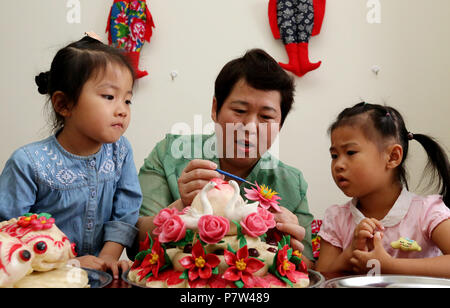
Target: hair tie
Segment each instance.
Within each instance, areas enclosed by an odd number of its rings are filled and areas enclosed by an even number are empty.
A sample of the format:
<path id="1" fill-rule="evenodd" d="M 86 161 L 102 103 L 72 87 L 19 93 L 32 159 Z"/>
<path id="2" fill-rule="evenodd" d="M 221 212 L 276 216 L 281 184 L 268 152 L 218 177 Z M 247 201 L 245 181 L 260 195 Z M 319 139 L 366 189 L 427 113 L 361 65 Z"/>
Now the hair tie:
<path id="1" fill-rule="evenodd" d="M 414 138 L 414 134 L 410 132 L 408 132 L 407 135 L 408 140 L 413 140 Z"/>
<path id="2" fill-rule="evenodd" d="M 390 118 L 391 116 L 391 115 L 388 111 L 385 116 Z"/>

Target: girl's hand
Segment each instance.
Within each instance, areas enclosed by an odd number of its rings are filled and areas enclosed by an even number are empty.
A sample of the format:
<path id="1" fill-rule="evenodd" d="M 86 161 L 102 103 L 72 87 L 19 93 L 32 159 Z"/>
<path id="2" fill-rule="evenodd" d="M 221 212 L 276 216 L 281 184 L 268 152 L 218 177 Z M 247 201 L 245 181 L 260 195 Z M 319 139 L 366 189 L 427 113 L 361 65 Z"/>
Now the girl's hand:
<path id="1" fill-rule="evenodd" d="M 124 260 L 117 260 L 113 257 L 108 255 L 106 255 L 102 256 L 103 261 L 104 259 L 106 269 L 111 271 L 114 278 L 115 279 L 119 279 L 119 272 L 123 272 L 127 271 L 130 267 L 130 261 Z"/>
<path id="2" fill-rule="evenodd" d="M 356 250 L 367 251 L 371 250 L 367 242 L 368 239 L 373 239 L 376 230 L 384 230 L 383 225 L 377 219 L 373 218 L 364 218 L 358 225 L 355 229 L 352 244 L 352 250 Z"/>
<path id="3" fill-rule="evenodd" d="M 380 272 L 383 267 L 383 263 L 385 265 L 392 260 L 392 257 L 387 253 L 382 244 L 382 233 L 376 232 L 373 238 L 374 249 L 368 252 L 359 250 L 354 250 L 352 258 L 350 258 L 350 263 L 352 264 L 354 272 L 362 273 L 366 273 L 370 267 L 368 267 L 368 262 L 371 260 L 375 260 L 379 262 L 380 266 Z"/>
<path id="4" fill-rule="evenodd" d="M 216 171 L 217 165 L 213 162 L 206 160 L 195 159 L 189 162 L 189 163 L 183 171 L 178 181 L 178 186 L 181 200 L 184 206 L 190 206 L 194 198 L 209 181 L 214 178 L 225 178 Z"/>
<path id="5" fill-rule="evenodd" d="M 299 250 L 301 253 L 304 249 L 304 245 L 300 242 L 304 239 L 305 233 L 305 229 L 301 226 L 299 224 L 297 216 L 284 207 L 280 206 L 281 212 L 274 213 L 275 219 L 277 223 L 276 228 L 280 231 L 287 234 L 291 235 L 291 245 L 294 250 Z"/>
<path id="6" fill-rule="evenodd" d="M 105 262 L 105 261 L 99 258 L 92 255 L 88 255 L 84 256 L 75 258 L 80 262 L 80 267 L 83 267 L 101 271 L 106 271 L 107 269 Z"/>

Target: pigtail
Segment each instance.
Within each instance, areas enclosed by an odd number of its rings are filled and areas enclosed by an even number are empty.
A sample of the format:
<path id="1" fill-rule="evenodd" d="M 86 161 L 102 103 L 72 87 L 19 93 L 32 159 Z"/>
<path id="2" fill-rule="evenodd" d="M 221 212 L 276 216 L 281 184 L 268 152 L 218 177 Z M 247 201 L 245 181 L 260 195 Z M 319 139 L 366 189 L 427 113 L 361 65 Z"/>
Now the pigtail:
<path id="1" fill-rule="evenodd" d="M 431 185 L 438 178 L 438 187 L 440 187 L 440 193 L 443 197 L 444 202 L 450 209 L 450 167 L 448 157 L 446 153 L 442 147 L 432 138 L 426 135 L 420 134 L 411 134 L 409 138 L 416 140 L 422 145 L 426 152 L 428 156 L 428 161 L 425 170 L 431 172 L 432 180 Z"/>
<path id="2" fill-rule="evenodd" d="M 49 81 L 50 73 L 49 71 L 47 72 L 43 72 L 36 76 L 35 77 L 35 82 L 38 87 L 38 92 L 43 95 L 44 95 L 48 94 L 49 90 Z"/>

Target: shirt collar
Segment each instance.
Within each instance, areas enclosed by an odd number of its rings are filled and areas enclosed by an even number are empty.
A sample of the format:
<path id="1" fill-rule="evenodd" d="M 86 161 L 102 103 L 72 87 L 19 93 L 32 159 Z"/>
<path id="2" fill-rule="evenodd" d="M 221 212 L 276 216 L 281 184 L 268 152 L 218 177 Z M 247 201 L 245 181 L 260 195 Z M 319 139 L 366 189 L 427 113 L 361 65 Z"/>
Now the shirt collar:
<path id="1" fill-rule="evenodd" d="M 404 218 L 408 211 L 410 205 L 415 194 L 409 192 L 404 186 L 401 193 L 397 199 L 393 206 L 385 217 L 380 221 L 384 227 L 392 227 L 396 225 Z M 351 200 L 351 204 L 350 208 L 355 224 L 358 225 L 365 217 L 357 207 L 356 207 L 358 200 L 356 197 Z"/>

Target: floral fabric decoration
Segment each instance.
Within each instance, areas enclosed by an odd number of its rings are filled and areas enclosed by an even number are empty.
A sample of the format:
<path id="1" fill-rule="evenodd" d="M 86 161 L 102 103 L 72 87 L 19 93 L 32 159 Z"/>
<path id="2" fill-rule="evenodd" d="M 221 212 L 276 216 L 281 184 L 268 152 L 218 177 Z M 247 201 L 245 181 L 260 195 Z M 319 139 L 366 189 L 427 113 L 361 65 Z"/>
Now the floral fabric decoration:
<path id="1" fill-rule="evenodd" d="M 136 78 L 140 78 L 149 74 L 145 71 L 142 71 L 138 69 L 140 53 L 145 41 L 149 42 L 153 32 L 152 30 L 155 26 L 152 16 L 145 0 L 114 0 L 109 16 L 106 31 L 109 33 L 108 38 L 109 44 L 117 48 L 123 49 L 129 58 L 135 70 Z"/>

